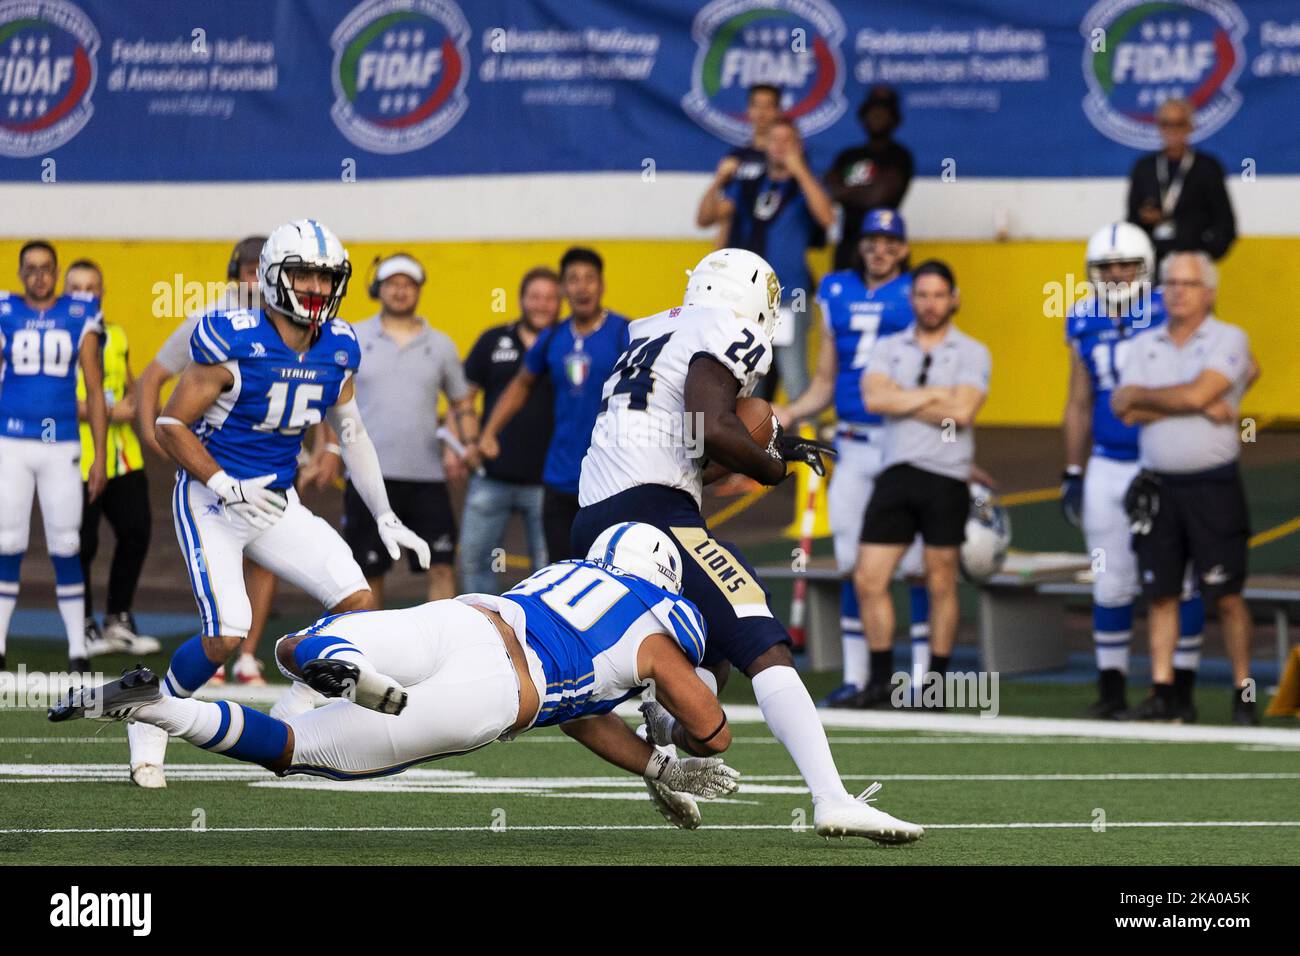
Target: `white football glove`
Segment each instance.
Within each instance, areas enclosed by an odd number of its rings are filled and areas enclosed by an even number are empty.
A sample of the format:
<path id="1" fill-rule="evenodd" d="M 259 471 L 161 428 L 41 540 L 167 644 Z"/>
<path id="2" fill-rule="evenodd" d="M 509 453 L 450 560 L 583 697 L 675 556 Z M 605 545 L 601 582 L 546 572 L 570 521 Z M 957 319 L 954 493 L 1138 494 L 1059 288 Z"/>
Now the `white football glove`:
<path id="1" fill-rule="evenodd" d="M 678 792 L 688 793 L 708 799 L 733 793 L 739 788 L 740 773 L 727 766 L 720 757 L 701 758 L 697 757 L 675 758 L 656 750 L 651 756 L 643 773 L 645 780 L 661 783 Z"/>
<path id="2" fill-rule="evenodd" d="M 399 559 L 401 547 L 406 547 L 416 554 L 421 569 L 426 570 L 430 567 L 431 553 L 428 543 L 404 525 L 392 510 L 375 518 L 380 538 L 394 562 Z"/>
<path id="3" fill-rule="evenodd" d="M 639 709 L 643 716 L 648 737 L 651 743 L 658 746 L 673 745 L 672 731 L 676 721 L 662 706 L 653 700 L 646 700 L 641 704 Z"/>
<path id="4" fill-rule="evenodd" d="M 286 495 L 266 487 L 275 479 L 275 475 L 265 475 L 237 481 L 224 470 L 219 470 L 205 484 L 212 490 L 229 510 L 237 514 L 256 529 L 268 529 L 283 516 L 287 503 Z"/>

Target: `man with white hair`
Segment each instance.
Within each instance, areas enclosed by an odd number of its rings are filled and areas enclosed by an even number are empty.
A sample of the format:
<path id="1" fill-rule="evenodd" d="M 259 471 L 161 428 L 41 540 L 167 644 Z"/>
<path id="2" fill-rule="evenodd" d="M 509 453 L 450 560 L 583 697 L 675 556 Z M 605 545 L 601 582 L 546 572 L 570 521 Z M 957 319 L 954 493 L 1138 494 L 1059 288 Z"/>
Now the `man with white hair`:
<path id="1" fill-rule="evenodd" d="M 1152 695 L 1130 715 L 1139 720 L 1168 720 L 1174 717 L 1173 657 L 1178 633 L 1178 604 L 1186 564 L 1191 561 L 1199 590 L 1217 609 L 1233 668 L 1233 721 L 1247 726 L 1258 722 L 1249 670 L 1251 618 L 1241 593 L 1247 573 L 1249 513 L 1238 465 L 1240 446 L 1237 424 L 1240 402 L 1256 373 L 1245 331 L 1211 316 L 1217 289 L 1217 269 L 1205 252 L 1177 252 L 1162 262 L 1160 273 L 1168 317 L 1167 324 L 1136 336 L 1120 369 L 1120 387 L 1112 394 L 1112 410 L 1127 424 L 1138 424 L 1141 471 L 1126 496 L 1142 585 L 1148 599 L 1152 665 Z"/>

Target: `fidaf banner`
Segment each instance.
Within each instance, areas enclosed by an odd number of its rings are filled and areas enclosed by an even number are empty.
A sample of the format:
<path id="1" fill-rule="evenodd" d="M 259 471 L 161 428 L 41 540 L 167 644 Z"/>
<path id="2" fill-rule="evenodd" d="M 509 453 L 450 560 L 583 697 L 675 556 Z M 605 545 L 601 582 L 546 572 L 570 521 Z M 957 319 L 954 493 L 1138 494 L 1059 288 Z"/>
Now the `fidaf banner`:
<path id="1" fill-rule="evenodd" d="M 572 172 L 708 171 L 728 147 L 746 142 L 745 95 L 754 83 L 773 83 L 805 138 L 813 167 L 823 170 L 837 151 L 863 141 L 856 109 L 873 84 L 889 84 L 899 92 L 904 121 L 896 136 L 915 153 L 918 175 L 1061 177 L 1124 175 L 1139 151 L 1157 147 L 1155 108 L 1168 97 L 1187 97 L 1197 110 L 1195 140 L 1220 155 L 1229 170 L 1249 160 L 1258 175 L 1300 173 L 1300 11 L 1294 0 L 971 0 L 966 2 L 853 0 L 224 0 L 0 0 L 0 178 L 38 182 L 55 161 L 58 181 L 221 181 L 407 177 Z"/>

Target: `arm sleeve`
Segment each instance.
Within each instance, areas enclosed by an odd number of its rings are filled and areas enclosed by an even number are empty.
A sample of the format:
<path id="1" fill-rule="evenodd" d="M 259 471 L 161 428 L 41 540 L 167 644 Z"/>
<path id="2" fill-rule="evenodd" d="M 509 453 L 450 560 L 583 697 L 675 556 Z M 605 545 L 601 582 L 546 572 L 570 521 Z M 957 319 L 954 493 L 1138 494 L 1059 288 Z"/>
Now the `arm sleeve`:
<path id="1" fill-rule="evenodd" d="M 1249 343 L 1246 334 L 1240 329 L 1235 327 L 1228 330 L 1221 343 L 1208 358 L 1205 368 L 1220 373 L 1235 386 L 1243 381 L 1249 370 Z"/>
<path id="2" fill-rule="evenodd" d="M 551 326 L 541 333 L 526 354 L 523 361 L 523 366 L 534 376 L 541 377 L 547 374 L 549 366 L 547 358 L 548 348 L 554 333 L 555 326 Z"/>
<path id="3" fill-rule="evenodd" d="M 378 518 L 392 510 L 387 494 L 377 453 L 364 425 L 355 398 L 345 404 L 332 406 L 327 413 L 327 418 L 339 437 L 343 461 L 348 471 L 349 480 L 373 517 Z"/>
<path id="4" fill-rule="evenodd" d="M 168 337 L 159 350 L 154 360 L 173 375 L 179 374 L 191 362 L 190 340 L 197 319 L 190 318 L 181 322 Z"/>
<path id="5" fill-rule="evenodd" d="M 991 377 L 991 355 L 987 347 L 980 343 L 975 344 L 963 358 L 955 384 L 975 387 L 987 394 Z"/>

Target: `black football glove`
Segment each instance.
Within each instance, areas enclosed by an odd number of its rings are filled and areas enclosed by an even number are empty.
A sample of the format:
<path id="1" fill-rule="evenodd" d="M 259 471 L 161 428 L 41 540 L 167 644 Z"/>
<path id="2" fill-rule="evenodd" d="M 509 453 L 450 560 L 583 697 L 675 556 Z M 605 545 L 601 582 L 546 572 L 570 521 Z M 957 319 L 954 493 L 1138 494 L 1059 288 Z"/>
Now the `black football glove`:
<path id="1" fill-rule="evenodd" d="M 835 448 L 830 444 L 801 436 L 796 433 L 788 433 L 776 422 L 769 446 L 769 453 L 773 453 L 786 463 L 805 463 L 819 476 L 825 476 L 825 465 L 822 459 L 822 455 L 836 456 Z"/>
<path id="2" fill-rule="evenodd" d="M 1077 528 L 1082 527 L 1083 489 L 1083 474 L 1074 474 L 1067 472 L 1062 475 L 1060 506 L 1065 520 L 1071 525 Z"/>
<path id="3" fill-rule="evenodd" d="M 1132 482 L 1126 492 L 1124 502 L 1126 513 L 1130 521 L 1130 530 L 1133 535 L 1144 536 L 1150 532 L 1160 508 L 1160 499 L 1161 483 L 1159 477 L 1143 469 Z"/>

